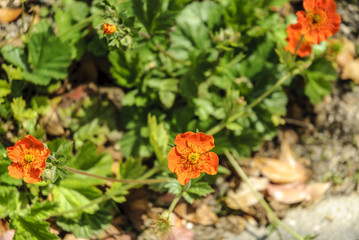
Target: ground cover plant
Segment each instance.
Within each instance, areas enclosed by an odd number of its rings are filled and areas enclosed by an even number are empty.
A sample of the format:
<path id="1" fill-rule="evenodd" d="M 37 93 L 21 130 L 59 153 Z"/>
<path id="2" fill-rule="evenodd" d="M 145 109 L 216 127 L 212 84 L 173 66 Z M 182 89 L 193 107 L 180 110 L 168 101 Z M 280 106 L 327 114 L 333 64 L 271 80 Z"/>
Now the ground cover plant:
<path id="1" fill-rule="evenodd" d="M 310 239 L 314 236 L 303 236 L 282 223 L 239 165 L 240 160 L 251 157 L 267 141 L 277 136 L 277 129 L 285 123 L 289 95 L 294 93 L 313 104 L 320 103 L 332 90 L 332 86 L 337 77 L 333 60 L 341 50 L 342 42 L 328 42 L 339 30 L 341 20 L 334 0 L 304 0 L 302 10 L 284 15 L 281 10 L 288 0 L 223 1 L 145 0 L 118 1 L 114 0 L 100 0 L 86 1 L 62 0 L 34 9 L 26 8 L 32 5 L 31 1 L 22 1 L 20 43 L 14 44 L 12 37 L 1 42 L 0 104 L 0 217 L 8 226 L 8 239 L 58 239 L 69 233 L 79 238 L 99 238 L 118 215 L 134 189 L 146 188 L 156 194 L 171 194 L 172 198 L 164 210 L 151 219 L 151 230 L 159 239 L 172 235 L 172 217 L 174 209 L 181 199 L 191 204 L 195 201 L 217 191 L 213 186 L 220 176 L 238 175 L 262 206 L 272 227 L 281 227 L 297 239 Z M 25 28 L 25 15 L 30 12 L 34 19 Z M 218 199 L 222 205 L 222 212 L 228 211 L 223 200 Z"/>

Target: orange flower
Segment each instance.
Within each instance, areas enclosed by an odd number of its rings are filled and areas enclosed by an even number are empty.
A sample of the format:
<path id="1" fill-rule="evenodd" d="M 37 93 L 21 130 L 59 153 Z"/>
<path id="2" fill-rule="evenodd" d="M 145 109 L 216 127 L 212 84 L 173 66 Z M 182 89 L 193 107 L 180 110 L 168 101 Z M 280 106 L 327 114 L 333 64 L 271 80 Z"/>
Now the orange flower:
<path id="1" fill-rule="evenodd" d="M 44 147 L 44 144 L 32 136 L 28 135 L 20 140 L 16 142 L 14 146 L 7 148 L 8 156 L 13 162 L 8 168 L 10 177 L 11 176 L 14 178 L 19 179 L 24 178 L 24 181 L 28 183 L 35 183 L 40 181 L 42 179 L 40 177 L 43 171 L 46 166 L 46 161 L 50 153 L 50 150 Z"/>
<path id="2" fill-rule="evenodd" d="M 105 23 L 103 25 L 103 30 L 105 33 L 106 34 L 112 34 L 117 31 L 115 30 L 117 29 L 115 25 L 112 25 Z"/>
<path id="3" fill-rule="evenodd" d="M 204 172 L 211 175 L 215 175 L 218 169 L 219 159 L 217 155 L 213 152 L 209 152 L 214 146 L 214 140 L 213 136 L 205 134 L 201 132 L 197 133 L 187 132 L 183 134 L 178 134 L 175 139 L 176 146 L 171 149 L 168 155 L 168 166 L 171 171 L 177 174 L 178 182 L 183 185 L 187 184 L 190 179 L 199 177 L 201 172 Z"/>
<path id="4" fill-rule="evenodd" d="M 294 54 L 300 39 L 302 35 L 301 32 L 302 26 L 298 23 L 296 24 L 292 24 L 287 27 L 287 36 L 288 36 L 286 40 L 288 43 L 286 47 L 285 48 L 286 51 L 290 51 L 293 55 Z M 297 53 L 298 56 L 303 57 L 308 56 L 311 52 L 313 43 L 309 42 L 304 38 Z"/>
<path id="5" fill-rule="evenodd" d="M 340 16 L 336 12 L 337 5 L 334 0 L 304 0 L 303 5 L 306 12 L 302 11 L 298 11 L 296 14 L 298 17 L 297 21 L 302 25 L 301 33 L 304 34 L 307 40 L 316 44 L 318 44 L 322 41 L 325 41 L 328 37 L 332 36 L 338 32 L 341 20 Z"/>

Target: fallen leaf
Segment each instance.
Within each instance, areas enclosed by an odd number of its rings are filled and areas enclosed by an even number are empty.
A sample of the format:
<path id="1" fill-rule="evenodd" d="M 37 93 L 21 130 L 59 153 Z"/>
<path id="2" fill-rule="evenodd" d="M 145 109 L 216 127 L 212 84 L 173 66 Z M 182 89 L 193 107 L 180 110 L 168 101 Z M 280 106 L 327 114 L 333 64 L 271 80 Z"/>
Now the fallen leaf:
<path id="1" fill-rule="evenodd" d="M 354 60 L 355 52 L 355 46 L 353 42 L 345 38 L 344 39 L 338 40 L 333 40 L 335 41 L 339 41 L 339 42 L 341 45 L 341 50 L 338 54 L 336 59 L 339 67 L 342 69 L 344 67 L 350 62 L 351 62 Z"/>
<path id="2" fill-rule="evenodd" d="M 347 63 L 343 68 L 342 72 L 341 73 L 341 78 L 344 79 L 352 79 L 355 84 L 359 85 L 359 58 L 356 59 L 352 61 L 348 62 Z"/>
<path id="3" fill-rule="evenodd" d="M 42 119 L 41 117 L 40 123 L 46 131 L 49 134 L 53 136 L 59 136 L 64 134 L 65 132 L 61 119 L 57 111 L 53 109 L 52 109 L 47 112 L 47 113 Z"/>
<path id="4" fill-rule="evenodd" d="M 19 17 L 22 12 L 21 8 L 0 8 L 0 23 L 8 23 L 13 21 Z"/>
<path id="5" fill-rule="evenodd" d="M 287 204 L 292 204 L 301 202 L 308 198 L 308 194 L 307 189 L 305 184 L 303 183 L 290 183 L 288 184 L 284 184 L 280 185 L 270 184 L 268 185 L 267 190 L 268 194 L 276 200 L 276 201 Z"/>
<path id="6" fill-rule="evenodd" d="M 307 186 L 307 190 L 309 193 L 309 195 L 306 201 L 313 202 L 314 202 L 320 199 L 327 191 L 330 188 L 331 184 L 332 183 L 329 182 L 325 183 L 312 183 Z"/>
<path id="7" fill-rule="evenodd" d="M 255 205 L 258 201 L 257 197 L 253 194 L 249 187 L 243 182 L 242 182 L 239 188 L 234 192 L 233 190 L 229 190 L 227 194 L 227 196 L 225 200 L 226 203 L 229 208 L 237 210 L 241 210 L 245 212 L 249 212 L 249 207 Z M 266 189 L 268 183 L 268 179 L 267 178 L 251 177 L 249 179 L 253 186 L 257 191 L 262 191 Z"/>
<path id="8" fill-rule="evenodd" d="M 185 203 L 179 203 L 176 207 L 174 211 L 178 215 L 182 218 L 194 223 L 202 225 L 213 225 L 217 223 L 218 221 L 218 217 L 213 211 L 209 205 L 204 203 L 200 204 L 195 210 L 192 206 L 190 206 Z"/>
<path id="9" fill-rule="evenodd" d="M 268 194 L 272 197 L 277 201 L 286 204 L 292 204 L 301 202 L 306 201 L 313 202 L 321 198 L 324 194 L 330 187 L 330 183 L 312 183 L 307 185 L 306 183 L 292 183 L 288 184 L 278 185 L 272 184 L 268 184 L 267 190 Z"/>
<path id="10" fill-rule="evenodd" d="M 5 234 L 4 232 L 0 237 L 0 240 L 13 240 L 15 234 L 15 230 L 11 229 L 6 231 L 5 230 Z"/>
<path id="11" fill-rule="evenodd" d="M 263 176 L 267 177 L 271 182 L 281 184 L 299 182 L 304 182 L 308 177 L 307 171 L 305 167 L 297 161 L 293 151 L 290 146 L 286 138 L 284 138 L 281 145 L 281 149 L 280 160 L 269 158 L 264 158 L 256 157 L 253 159 L 258 167 Z"/>

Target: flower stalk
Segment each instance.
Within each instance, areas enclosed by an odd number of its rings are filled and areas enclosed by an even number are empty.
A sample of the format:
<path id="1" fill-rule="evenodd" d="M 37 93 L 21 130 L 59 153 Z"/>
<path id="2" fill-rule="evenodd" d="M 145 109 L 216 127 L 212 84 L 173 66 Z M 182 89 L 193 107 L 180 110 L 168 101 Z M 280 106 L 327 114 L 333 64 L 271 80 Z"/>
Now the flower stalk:
<path id="1" fill-rule="evenodd" d="M 249 188 L 254 195 L 265 210 L 269 217 L 273 222 L 274 226 L 280 226 L 286 231 L 294 237 L 299 240 L 305 240 L 305 238 L 301 236 L 301 235 L 297 233 L 291 228 L 282 222 L 276 215 L 268 204 L 253 186 L 244 172 L 240 166 L 234 158 L 229 152 L 228 150 L 225 150 L 224 153 L 227 158 L 236 172 L 244 182 Z"/>

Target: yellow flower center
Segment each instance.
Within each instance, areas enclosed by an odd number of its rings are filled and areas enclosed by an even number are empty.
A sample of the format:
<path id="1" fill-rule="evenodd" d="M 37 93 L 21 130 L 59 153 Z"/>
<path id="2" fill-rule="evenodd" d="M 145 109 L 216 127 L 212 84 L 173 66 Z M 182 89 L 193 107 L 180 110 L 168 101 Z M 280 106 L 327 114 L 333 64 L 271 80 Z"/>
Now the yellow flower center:
<path id="1" fill-rule="evenodd" d="M 314 25 L 318 25 L 322 26 L 327 25 L 328 21 L 328 17 L 326 12 L 322 9 L 321 8 L 317 8 L 313 10 L 312 17 L 312 24 Z"/>
<path id="2" fill-rule="evenodd" d="M 25 160 L 29 163 L 31 163 L 35 158 L 36 157 L 32 154 L 26 154 L 25 156 Z"/>
<path id="3" fill-rule="evenodd" d="M 193 165 L 197 165 L 198 164 L 200 155 L 197 153 L 192 153 L 194 152 L 190 153 L 188 157 L 188 161 Z"/>

